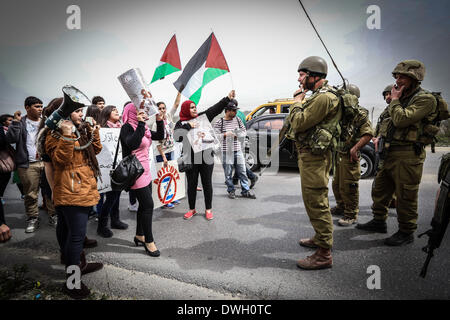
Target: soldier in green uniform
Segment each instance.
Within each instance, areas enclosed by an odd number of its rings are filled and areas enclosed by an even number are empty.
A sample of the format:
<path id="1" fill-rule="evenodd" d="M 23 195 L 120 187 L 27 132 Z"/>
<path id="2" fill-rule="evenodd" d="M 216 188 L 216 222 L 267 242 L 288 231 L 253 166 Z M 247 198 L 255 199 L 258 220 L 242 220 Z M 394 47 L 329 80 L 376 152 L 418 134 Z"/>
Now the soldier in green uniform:
<path id="1" fill-rule="evenodd" d="M 378 119 L 375 131 L 375 135 L 373 139 L 372 138 L 375 148 L 376 153 L 378 150 L 378 143 L 380 139 L 380 126 L 383 120 L 389 117 L 389 110 L 388 112 L 389 105 L 392 99 L 391 98 L 391 91 L 393 86 L 392 84 L 387 86 L 386 86 L 382 93 L 384 99 L 388 105 L 386 107 L 380 115 Z M 394 193 L 392 200 L 390 201 L 389 208 L 395 208 L 396 206 L 396 197 Z"/>
<path id="2" fill-rule="evenodd" d="M 329 174 L 332 164 L 332 149 L 336 147 L 338 137 L 340 133 L 339 121 L 341 117 L 341 111 L 339 107 L 339 100 L 335 93 L 335 89 L 328 85 L 326 78 L 328 69 L 324 58 L 313 56 L 303 60 L 298 67 L 300 87 L 294 94 L 295 103 L 291 106 L 288 118 L 289 129 L 286 134 L 287 138 L 295 141 L 298 158 L 298 163 L 300 174 L 302 195 L 305 207 L 311 223 L 315 231 L 314 237 L 300 240 L 299 244 L 303 246 L 317 249 L 315 253 L 307 258 L 298 260 L 297 266 L 304 269 L 320 269 L 332 267 L 332 261 L 331 250 L 333 242 L 333 227 L 328 198 L 328 190 Z M 303 102 L 306 91 L 312 91 L 312 95 Z"/>
<path id="3" fill-rule="evenodd" d="M 359 210 L 359 181 L 361 176 L 360 159 L 360 149 L 372 139 L 373 135 L 373 131 L 371 123 L 368 116 L 368 110 L 360 106 L 358 102 L 360 95 L 360 90 L 356 85 L 350 84 L 347 88 L 355 100 L 351 109 L 351 117 L 348 122 L 342 121 L 341 135 L 337 150 L 336 159 L 336 166 L 333 178 L 332 187 L 336 202 L 336 207 L 331 209 L 331 214 L 344 214 L 338 221 L 339 226 L 349 226 L 356 223 L 357 217 Z"/>
<path id="4" fill-rule="evenodd" d="M 422 62 L 415 60 L 406 60 L 399 63 L 392 72 L 397 84 L 391 90 L 391 101 L 388 108 L 389 117 L 383 120 L 380 126 L 380 133 L 385 142 L 380 148 L 386 148 L 387 153 L 381 168 L 376 177 L 372 191 L 373 204 L 372 209 L 374 218 L 367 223 L 357 225 L 357 229 L 383 233 L 387 233 L 386 221 L 388 214 L 388 206 L 394 192 L 397 197 L 397 218 L 400 229 L 390 237 L 384 240 L 386 245 L 397 246 L 413 242 L 413 234 L 417 228 L 418 208 L 418 193 L 426 154 L 423 141 L 425 125 L 433 120 L 436 115 L 437 102 L 433 95 L 419 87 L 425 76 L 425 67 Z"/>

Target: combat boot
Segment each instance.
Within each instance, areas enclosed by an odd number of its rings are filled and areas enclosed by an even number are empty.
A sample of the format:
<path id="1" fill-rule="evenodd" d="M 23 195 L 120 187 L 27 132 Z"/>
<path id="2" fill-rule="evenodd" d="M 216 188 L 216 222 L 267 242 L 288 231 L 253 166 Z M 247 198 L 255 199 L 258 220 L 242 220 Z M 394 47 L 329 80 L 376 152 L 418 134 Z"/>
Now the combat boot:
<path id="1" fill-rule="evenodd" d="M 373 219 L 368 222 L 364 224 L 357 224 L 356 227 L 358 229 L 375 232 L 382 233 L 387 233 L 387 225 L 385 221 L 378 220 L 374 219 Z"/>
<path id="2" fill-rule="evenodd" d="M 338 208 L 337 206 L 332 208 L 331 209 L 330 211 L 332 215 L 343 215 L 344 213 L 344 209 Z"/>
<path id="3" fill-rule="evenodd" d="M 327 249 L 319 247 L 315 253 L 311 256 L 306 257 L 308 258 L 298 260 L 297 262 L 297 266 L 302 269 L 311 270 L 317 270 L 321 269 L 330 268 L 332 267 L 332 262 L 331 249 Z"/>
<path id="4" fill-rule="evenodd" d="M 315 249 L 319 247 L 313 242 L 312 238 L 308 238 L 306 239 L 300 239 L 299 244 L 301 246 L 310 248 L 314 248 Z"/>
<path id="5" fill-rule="evenodd" d="M 389 246 L 400 246 L 404 244 L 408 244 L 414 241 L 414 237 L 412 233 L 410 234 L 399 231 L 395 233 L 390 237 L 386 239 L 385 239 L 384 243 Z"/>

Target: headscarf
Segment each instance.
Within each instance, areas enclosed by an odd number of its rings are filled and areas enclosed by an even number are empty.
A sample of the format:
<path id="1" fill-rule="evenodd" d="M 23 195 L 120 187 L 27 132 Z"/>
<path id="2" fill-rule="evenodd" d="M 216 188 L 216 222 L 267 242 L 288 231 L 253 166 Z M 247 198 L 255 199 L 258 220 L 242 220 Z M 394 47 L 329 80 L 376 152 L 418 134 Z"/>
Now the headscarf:
<path id="1" fill-rule="evenodd" d="M 181 109 L 179 115 L 181 121 L 187 121 L 193 119 L 190 112 L 190 105 L 195 102 L 188 100 L 184 102 L 183 102 L 181 106 Z"/>
<path id="2" fill-rule="evenodd" d="M 110 128 L 121 128 L 122 124 L 121 124 L 120 120 L 116 121 L 115 123 L 108 120 L 107 119 L 106 125 Z"/>
<path id="3" fill-rule="evenodd" d="M 137 125 L 138 127 L 137 111 L 136 106 L 132 103 L 130 103 L 125 106 L 122 117 L 123 120 L 123 124 L 127 123 L 130 124 L 136 131 Z M 151 137 L 151 133 L 147 125 L 145 125 L 145 135 L 149 140 Z"/>

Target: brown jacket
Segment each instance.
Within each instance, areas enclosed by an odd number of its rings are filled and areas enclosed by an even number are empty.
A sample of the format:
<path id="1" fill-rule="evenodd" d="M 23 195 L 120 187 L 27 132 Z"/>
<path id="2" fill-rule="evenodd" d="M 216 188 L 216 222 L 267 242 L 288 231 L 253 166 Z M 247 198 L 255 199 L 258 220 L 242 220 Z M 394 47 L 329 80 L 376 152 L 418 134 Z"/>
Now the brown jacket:
<path id="1" fill-rule="evenodd" d="M 54 169 L 54 177 L 53 200 L 55 206 L 78 206 L 87 207 L 96 205 L 100 198 L 99 192 L 97 190 L 97 183 L 93 171 L 88 164 L 88 159 L 83 150 L 75 150 L 74 147 L 79 145 L 79 141 L 68 141 L 64 139 L 55 137 L 50 133 L 46 136 L 45 148 L 46 152 L 51 158 Z M 94 130 L 94 138 L 92 144 L 97 155 L 102 149 L 99 133 L 99 129 Z M 64 136 L 70 138 L 75 138 L 75 134 L 72 136 Z"/>

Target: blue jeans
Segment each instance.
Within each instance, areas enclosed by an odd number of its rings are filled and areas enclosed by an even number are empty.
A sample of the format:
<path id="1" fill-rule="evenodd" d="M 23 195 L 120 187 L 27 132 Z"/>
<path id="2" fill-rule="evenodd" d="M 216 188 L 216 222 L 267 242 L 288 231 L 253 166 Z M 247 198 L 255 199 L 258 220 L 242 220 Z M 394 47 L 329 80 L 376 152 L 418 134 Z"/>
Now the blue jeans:
<path id="1" fill-rule="evenodd" d="M 173 157 L 174 154 L 173 150 L 172 152 L 166 153 L 165 154 L 166 157 L 168 161 L 171 161 Z M 156 157 L 156 161 L 157 163 L 162 162 L 163 162 L 163 159 L 161 155 L 157 155 Z"/>
<path id="2" fill-rule="evenodd" d="M 223 151 L 223 156 L 222 158 L 227 188 L 227 193 L 235 190 L 233 182 L 233 167 L 235 167 L 235 171 L 240 182 L 241 188 L 241 192 L 244 193 L 248 192 L 250 188 L 249 187 L 248 179 L 246 174 L 246 170 L 245 161 L 242 151 L 236 151 L 228 153 Z M 232 160 L 230 156 L 234 157 Z"/>

